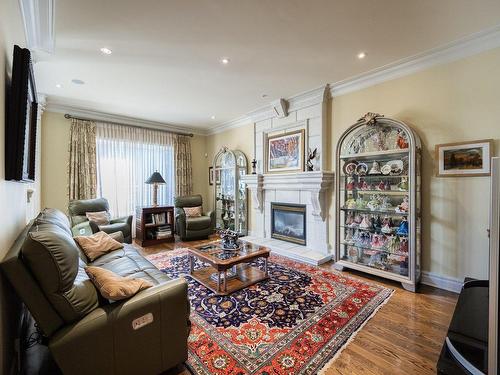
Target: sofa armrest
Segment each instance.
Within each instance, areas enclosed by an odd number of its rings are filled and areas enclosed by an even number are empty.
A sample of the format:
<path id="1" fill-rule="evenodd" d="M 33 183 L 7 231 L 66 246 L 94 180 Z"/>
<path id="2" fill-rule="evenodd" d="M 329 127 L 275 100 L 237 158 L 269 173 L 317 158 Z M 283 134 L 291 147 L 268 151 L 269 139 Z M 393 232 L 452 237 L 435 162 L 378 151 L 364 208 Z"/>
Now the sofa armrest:
<path id="1" fill-rule="evenodd" d="M 189 322 L 189 304 L 187 296 L 187 282 L 181 278 L 144 290 L 126 301 L 113 303 L 96 309 L 77 322 L 63 328 L 50 338 L 49 347 L 57 363 L 63 372 L 72 374 L 107 373 L 132 374 L 137 373 L 160 373 L 187 360 L 187 342 Z M 153 318 L 145 325 L 135 326 L 138 321 Z M 130 353 L 140 353 L 140 360 Z M 82 361 L 81 358 L 92 358 L 92 361 Z"/>

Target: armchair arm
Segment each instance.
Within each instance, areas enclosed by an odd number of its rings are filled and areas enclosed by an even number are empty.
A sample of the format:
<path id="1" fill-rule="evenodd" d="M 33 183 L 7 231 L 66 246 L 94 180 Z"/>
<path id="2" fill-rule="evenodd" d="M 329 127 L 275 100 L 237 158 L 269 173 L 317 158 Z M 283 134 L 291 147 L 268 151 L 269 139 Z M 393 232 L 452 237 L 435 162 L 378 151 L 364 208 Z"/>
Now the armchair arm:
<path id="1" fill-rule="evenodd" d="M 187 356 L 187 342 L 189 323 L 189 304 L 187 296 L 187 282 L 183 279 L 176 279 L 150 288 L 123 302 L 117 302 L 96 309 L 79 321 L 63 328 L 52 337 L 49 343 L 50 350 L 63 373 L 79 374 L 104 373 L 114 374 L 160 373 L 186 360 Z M 136 326 L 137 319 L 152 316 L 152 322 Z M 130 353 L 140 353 L 140 360 Z"/>
<path id="2" fill-rule="evenodd" d="M 177 234 L 183 238 L 185 237 L 186 229 L 186 217 L 185 213 L 183 209 L 176 208 L 175 211 L 175 227 Z"/>
<path id="3" fill-rule="evenodd" d="M 110 220 L 110 224 L 119 223 L 126 223 L 130 226 L 132 226 L 132 224 L 133 216 L 131 215 L 129 216 L 125 216 L 113 219 Z"/>

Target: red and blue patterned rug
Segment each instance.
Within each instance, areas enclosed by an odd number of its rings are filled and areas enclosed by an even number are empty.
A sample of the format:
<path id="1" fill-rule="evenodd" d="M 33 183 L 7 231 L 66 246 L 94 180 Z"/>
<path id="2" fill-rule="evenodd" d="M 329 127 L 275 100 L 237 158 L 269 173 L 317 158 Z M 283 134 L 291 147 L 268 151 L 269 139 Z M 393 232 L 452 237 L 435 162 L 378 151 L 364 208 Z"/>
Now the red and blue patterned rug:
<path id="1" fill-rule="evenodd" d="M 189 264 L 186 248 L 147 256 L 150 261 L 173 278 L 185 276 L 189 284 L 188 292 L 192 310 L 191 318 L 192 328 L 189 340 L 189 353 L 188 366 L 195 375 L 222 374 L 240 375 L 247 374 L 269 375 L 274 374 L 317 374 L 343 347 L 348 341 L 391 295 L 393 290 L 360 280 L 341 273 L 303 264 L 280 256 L 271 255 L 269 265 L 270 279 L 261 282 L 227 296 L 218 296 L 187 275 Z M 194 268 L 203 267 L 202 263 L 198 261 Z M 253 265 L 264 266 L 259 261 Z"/>

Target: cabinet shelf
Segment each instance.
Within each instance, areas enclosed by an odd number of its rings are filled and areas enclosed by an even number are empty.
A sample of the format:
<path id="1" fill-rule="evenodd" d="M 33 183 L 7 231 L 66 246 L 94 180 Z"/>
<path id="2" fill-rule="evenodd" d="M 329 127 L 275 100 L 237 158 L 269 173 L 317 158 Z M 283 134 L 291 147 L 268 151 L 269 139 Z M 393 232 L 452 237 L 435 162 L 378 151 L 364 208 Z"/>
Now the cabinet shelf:
<path id="1" fill-rule="evenodd" d="M 400 252 L 392 252 L 387 249 L 383 248 L 373 247 L 366 245 L 357 245 L 353 243 L 341 242 L 341 245 L 353 247 L 359 249 L 386 253 L 388 254 L 392 254 L 396 256 L 403 256 L 407 258 L 409 254 L 408 253 Z"/>
<path id="2" fill-rule="evenodd" d="M 396 235 L 401 238 L 403 237 L 407 237 L 408 236 L 398 235 L 396 232 L 398 228 L 396 226 L 391 228 L 393 232 L 389 233 L 385 233 L 380 230 L 372 228 L 361 228 L 358 226 L 354 226 L 342 225 L 339 227 L 349 230 L 358 230 L 363 232 L 367 232 L 377 234 L 383 235 L 387 236 Z"/>
<path id="3" fill-rule="evenodd" d="M 355 189 L 349 190 L 341 189 L 341 191 L 350 192 L 354 193 L 355 192 L 359 194 L 381 195 L 386 195 L 403 196 L 408 195 L 408 191 L 388 190 L 365 190 Z"/>
<path id="4" fill-rule="evenodd" d="M 402 155 L 407 155 L 410 149 L 395 149 L 393 150 L 389 150 L 377 151 L 367 152 L 355 154 L 345 154 L 340 156 L 340 159 L 351 159 L 358 160 L 377 159 L 375 158 L 381 159 L 385 157 L 391 156 Z"/>
<path id="5" fill-rule="evenodd" d="M 393 207 L 392 210 L 373 210 L 366 208 L 368 209 L 348 208 L 342 207 L 341 210 L 344 211 L 360 212 L 364 213 L 381 214 L 386 214 L 392 216 L 401 216 L 399 217 L 407 216 L 411 213 L 407 212 L 396 212 Z"/>

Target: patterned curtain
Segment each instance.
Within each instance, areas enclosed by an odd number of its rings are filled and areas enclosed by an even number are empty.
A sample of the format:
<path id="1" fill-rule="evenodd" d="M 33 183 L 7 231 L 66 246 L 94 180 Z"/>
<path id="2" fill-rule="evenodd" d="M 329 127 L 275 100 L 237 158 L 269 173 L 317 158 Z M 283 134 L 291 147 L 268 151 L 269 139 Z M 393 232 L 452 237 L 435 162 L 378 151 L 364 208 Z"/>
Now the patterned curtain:
<path id="1" fill-rule="evenodd" d="M 187 196 L 192 194 L 192 169 L 191 146 L 189 137 L 181 135 L 177 135 L 174 144 L 175 166 L 176 175 L 175 180 L 176 187 L 175 192 L 175 196 Z"/>
<path id="2" fill-rule="evenodd" d="M 69 177 L 69 199 L 90 199 L 96 197 L 97 180 L 96 171 L 96 123 L 91 121 L 72 119 L 70 134 L 68 175 Z"/>

